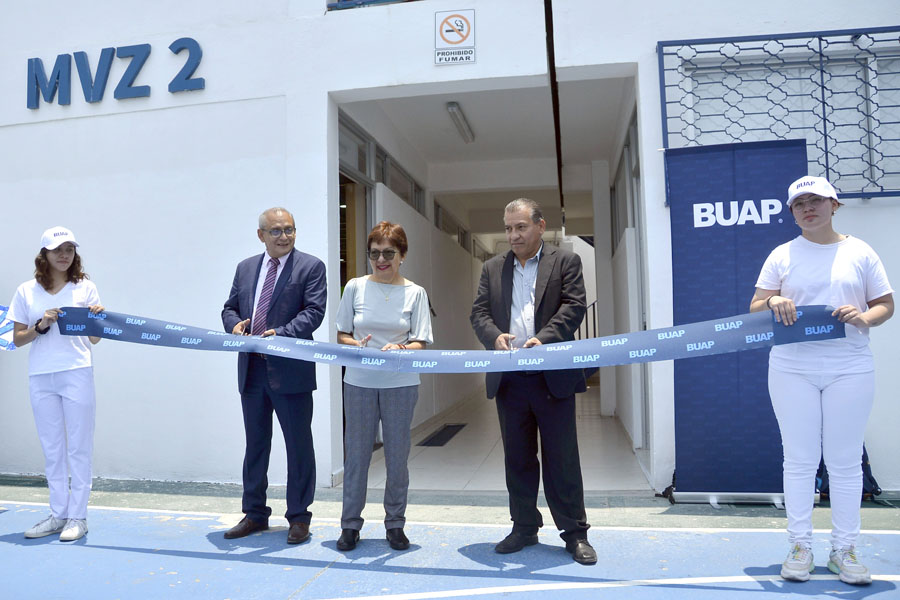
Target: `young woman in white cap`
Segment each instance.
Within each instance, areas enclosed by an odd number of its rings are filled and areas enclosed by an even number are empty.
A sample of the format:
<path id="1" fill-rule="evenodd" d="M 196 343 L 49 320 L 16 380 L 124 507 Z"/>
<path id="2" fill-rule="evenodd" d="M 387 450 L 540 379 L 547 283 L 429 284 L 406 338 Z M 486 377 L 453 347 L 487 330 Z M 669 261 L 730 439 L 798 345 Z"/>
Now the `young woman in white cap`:
<path id="1" fill-rule="evenodd" d="M 894 314 L 892 290 L 879 256 L 864 241 L 835 231 L 831 220 L 841 204 L 834 188 L 825 178 L 805 176 L 789 186 L 788 206 L 802 234 L 772 251 L 762 268 L 750 306 L 751 312 L 771 309 L 776 320 L 790 326 L 797 320 L 797 305 L 827 305 L 836 307 L 832 314 L 845 324 L 846 338 L 777 346 L 770 351 L 768 388 L 781 433 L 784 454 L 783 479 L 789 539 L 792 547 L 780 570 L 784 580 L 807 581 L 814 567 L 812 549 L 812 516 L 815 488 L 815 475 L 822 456 L 828 469 L 833 528 L 828 568 L 848 584 L 870 584 L 872 575 L 856 558 L 855 545 L 860 529 L 860 504 L 862 489 L 861 461 L 864 433 L 874 397 L 874 369 L 868 334 L 869 328 L 882 324 Z"/>
<path id="2" fill-rule="evenodd" d="M 97 343 L 100 337 L 62 336 L 56 323 L 62 306 L 88 307 L 95 314 L 103 310 L 96 287 L 84 273 L 75 238 L 71 231 L 62 227 L 54 227 L 43 232 L 41 249 L 35 259 L 35 278 L 20 285 L 10 303 L 9 317 L 14 323 L 14 343 L 19 347 L 31 344 L 29 359 L 29 388 L 34 417 L 45 459 L 45 468 L 50 494 L 51 515 L 24 533 L 27 539 L 60 533 L 60 541 L 76 541 L 87 532 L 87 507 L 91 486 L 91 466 L 95 412 L 95 397 L 90 343 Z"/>

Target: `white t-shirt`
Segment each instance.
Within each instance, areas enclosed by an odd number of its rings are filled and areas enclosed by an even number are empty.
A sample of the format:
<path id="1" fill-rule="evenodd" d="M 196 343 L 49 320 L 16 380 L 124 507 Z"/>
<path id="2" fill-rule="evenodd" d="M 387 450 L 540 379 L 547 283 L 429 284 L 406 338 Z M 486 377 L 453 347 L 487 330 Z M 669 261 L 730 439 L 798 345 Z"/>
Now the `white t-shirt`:
<path id="1" fill-rule="evenodd" d="M 411 341 L 421 341 L 431 345 L 432 341 L 431 317 L 426 291 L 420 286 L 407 280 L 404 285 L 381 284 L 363 276 L 349 281 L 345 287 L 335 319 L 337 331 L 352 334 L 354 339 L 361 340 L 371 333 L 372 337 L 367 344 L 368 348 L 380 349 L 387 344 L 405 344 Z M 418 373 L 406 373 L 347 367 L 344 378 L 345 382 L 358 387 L 375 388 L 393 388 L 417 385 L 421 382 Z"/>
<path id="2" fill-rule="evenodd" d="M 53 295 L 47 292 L 36 280 L 32 279 L 20 285 L 10 303 L 8 318 L 13 321 L 28 326 L 34 325 L 48 309 L 67 306 L 82 307 L 100 304 L 99 294 L 94 283 L 86 279 L 78 283 L 68 282 L 60 291 Z M 58 323 L 53 323 L 47 333 L 38 336 L 30 343 L 29 364 L 29 375 L 52 373 L 92 366 L 91 345 L 87 336 L 65 336 L 59 333 Z"/>
<path id="3" fill-rule="evenodd" d="M 850 236 L 834 244 L 818 244 L 800 236 L 774 249 L 763 265 L 756 287 L 765 290 L 780 290 L 779 295 L 792 299 L 796 305 L 828 305 L 836 308 L 843 305 L 853 305 L 864 313 L 868 302 L 893 292 L 880 259 L 873 249 L 863 241 Z M 869 343 L 868 329 L 845 324 L 846 338 L 774 346 L 770 353 L 770 367 L 780 371 L 801 372 L 857 373 L 870 371 L 874 369 Z"/>

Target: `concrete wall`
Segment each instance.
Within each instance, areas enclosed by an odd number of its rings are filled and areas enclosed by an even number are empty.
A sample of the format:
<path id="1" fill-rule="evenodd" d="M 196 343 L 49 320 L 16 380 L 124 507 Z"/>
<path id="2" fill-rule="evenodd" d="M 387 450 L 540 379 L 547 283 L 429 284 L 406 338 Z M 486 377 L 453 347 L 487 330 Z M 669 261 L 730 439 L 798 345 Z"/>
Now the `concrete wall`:
<path id="1" fill-rule="evenodd" d="M 473 90 L 498 90 L 547 85 L 543 2 L 468 0 L 478 16 L 478 63 L 461 68 L 432 65 L 434 12 L 461 8 L 457 1 L 434 0 L 326 13 L 324 0 L 286 0 L 76 4 L 53 0 L 42 4 L 14 3 L 5 6 L 0 32 L 0 191 L 11 226 L 4 229 L 4 260 L 0 268 L 0 300 L 10 298 L 17 284 L 29 278 L 41 230 L 56 223 L 71 226 L 82 241 L 86 264 L 109 308 L 214 328 L 237 261 L 262 249 L 254 233 L 256 216 L 265 207 L 281 203 L 297 213 L 302 230 L 297 247 L 322 257 L 329 271 L 329 313 L 316 338 L 334 340 L 332 316 L 339 296 L 337 107 L 362 100 Z M 635 75 L 641 157 L 649 328 L 672 323 L 669 215 L 665 205 L 656 44 L 662 40 L 881 26 L 897 20 L 895 0 L 872 0 L 863 12 L 841 0 L 743 3 L 647 0 L 615 7 L 589 0 L 555 2 L 556 65 L 568 79 Z M 233 357 L 133 347 L 103 341 L 96 350 L 99 406 L 95 473 L 101 476 L 238 481 L 243 444 Z M 103 102 L 90 105 L 83 100 L 73 64 L 72 105 L 44 104 L 36 111 L 25 108 L 26 60 L 40 56 L 49 71 L 57 54 L 86 50 L 93 68 L 102 47 L 150 43 L 154 49 L 137 82 L 153 86 L 152 97 L 115 101 L 112 91 L 128 63 L 116 58 Z M 492 164 L 424 164 L 390 132 L 372 132 L 429 191 L 542 187 L 555 176 L 552 160 L 498 161 Z M 25 351 L 0 359 L 4 419 L 0 420 L 0 472 L 41 472 L 42 461 L 27 401 Z M 891 367 L 900 351 L 888 343 L 896 326 L 892 321 L 872 335 L 881 370 L 869 444 L 883 487 L 900 489 L 900 465 L 878 465 L 878 456 L 896 454 L 896 437 L 886 424 L 898 422 L 900 407 L 892 398 L 900 373 Z M 660 490 L 669 484 L 674 466 L 673 368 L 665 362 L 650 366 L 652 486 Z M 341 466 L 339 375 L 320 366 L 314 421 L 319 485 L 329 485 Z M 165 86 L 185 61 L 166 49 L 172 41 L 185 35 L 199 40 L 205 55 L 197 74 L 208 81 L 204 91 L 170 95 Z M 859 209 L 853 233 L 868 241 L 890 237 L 892 206 L 880 200 Z M 284 481 L 283 453 L 276 447 L 270 476 L 273 483 Z M 876 244 L 889 268 L 900 263 L 900 251 Z M 459 173 L 473 175 L 460 184 Z"/>
<path id="2" fill-rule="evenodd" d="M 816 1 L 804 0 L 787 4 L 773 0 L 737 4 L 707 0 L 691 1 L 647 0 L 618 6 L 612 15 L 607 4 L 587 1 L 554 3 L 555 52 L 557 68 L 574 76 L 601 76 L 629 70 L 636 64 L 638 130 L 640 139 L 641 179 L 645 225 L 648 328 L 672 326 L 671 248 L 669 214 L 666 207 L 662 147 L 661 113 L 656 48 L 657 41 L 878 27 L 897 22 L 897 4 L 891 0 L 868 1 L 863 12 L 841 0 Z M 655 362 L 649 365 L 651 485 L 659 491 L 669 485 L 674 468 L 674 395 L 673 362 Z M 900 405 L 892 401 L 891 391 L 900 386 L 900 371 L 883 369 L 879 372 L 877 405 L 882 416 L 895 423 L 900 417 Z M 858 234 L 864 239 L 891 231 L 891 222 L 867 218 Z M 882 466 L 885 489 L 900 489 L 900 464 Z M 895 364 L 900 357 L 900 349 L 895 347 L 879 352 L 889 364 Z M 900 262 L 900 252 L 884 247 L 882 257 L 888 263 Z M 891 446 L 896 455 L 896 435 L 875 443 Z M 898 326 L 890 322 L 885 329 Z"/>
<path id="3" fill-rule="evenodd" d="M 900 336 L 900 315 L 895 314 L 894 318 L 879 327 L 870 330 L 870 345 L 875 358 L 876 380 L 876 398 L 869 421 L 865 439 L 874 476 L 882 488 L 888 490 L 900 490 L 900 469 L 895 458 L 898 454 L 897 424 L 900 413 L 896 396 L 900 378 L 897 367 L 900 356 L 897 341 Z M 889 278 L 895 290 L 895 303 L 900 298 L 900 260 L 897 250 L 896 235 L 891 224 L 900 222 L 900 198 L 866 201 L 845 199 L 845 206 L 839 209 L 834 218 L 835 230 L 858 237 L 868 243 L 882 258 Z"/>
<path id="4" fill-rule="evenodd" d="M 0 269 L 0 298 L 9 299 L 17 284 L 31 277 L 42 229 L 62 223 L 76 231 L 87 268 L 108 308 L 217 329 L 237 261 L 263 250 L 255 232 L 258 213 L 270 205 L 285 205 L 299 217 L 298 248 L 323 258 L 328 266 L 331 309 L 336 308 L 337 245 L 329 249 L 329 240 L 337 239 L 337 204 L 325 202 L 337 194 L 336 151 L 329 152 L 329 131 L 337 122 L 324 90 L 311 93 L 271 58 L 293 53 L 285 36 L 289 5 L 284 2 L 244 2 L 74 5 L 54 1 L 39 8 L 18 5 L 5 7 L 0 31 L 0 144 L 5 150 L 0 172 L 0 196 L 12 221 L 5 221 L 4 259 Z M 244 444 L 234 356 L 132 346 L 103 341 L 95 351 L 98 405 L 94 473 L 104 477 L 239 481 Z M 28 58 L 41 56 L 49 73 L 57 54 L 84 50 L 95 68 L 101 47 L 149 43 L 153 50 L 136 83 L 152 85 L 151 97 L 117 101 L 112 94 L 128 62 L 115 58 L 103 102 L 85 103 L 74 64 L 71 106 L 42 103 L 38 111 L 25 108 L 25 71 Z M 28 404 L 25 350 L 5 355 L 0 363 L 4 417 L 0 422 L 0 472 L 42 473 L 43 461 Z M 342 458 L 332 443 L 335 424 L 328 368 L 321 367 L 314 419 L 319 485 L 328 485 Z M 207 90 L 171 95 L 166 86 L 185 61 L 166 47 L 183 35 L 196 38 L 205 52 L 197 75 L 207 78 Z M 286 468 L 280 435 L 276 433 L 269 480 L 284 483 Z M 329 339 L 328 322 L 317 333 L 318 339 Z"/>
<path id="5" fill-rule="evenodd" d="M 485 60 L 469 70 L 433 68 L 433 11 L 458 8 L 449 2 L 422 2 L 355 11 L 324 12 L 324 2 L 263 0 L 253 4 L 231 1 L 77 6 L 62 2 L 5 7 L 0 29 L 0 142 L 8 151 L 0 168 L 0 195 L 22 208 L 20 224 L 7 234 L 0 276 L 0 298 L 10 298 L 17 284 L 29 278 L 41 231 L 49 225 L 67 224 L 82 240 L 86 264 L 110 309 L 215 327 L 238 260 L 262 249 L 255 236 L 257 214 L 270 205 L 285 205 L 299 216 L 298 248 L 323 258 L 329 273 L 329 311 L 316 339 L 334 340 L 332 317 L 339 299 L 337 126 L 337 102 L 466 87 L 499 86 L 493 79 L 531 80 L 546 70 L 543 44 L 525 44 L 510 62 L 506 34 L 487 37 L 478 47 Z M 98 420 L 94 471 L 98 476 L 239 481 L 243 439 L 233 357 L 133 348 L 106 342 L 97 347 Z M 57 54 L 86 50 L 93 69 L 101 48 L 150 43 L 153 50 L 136 83 L 152 85 L 151 97 L 117 101 L 112 94 L 128 62 L 115 58 L 103 102 L 85 103 L 73 64 L 72 104 L 42 103 L 38 111 L 25 108 L 25 71 L 28 58 L 41 57 L 49 73 Z M 2 402 L 9 409 L 0 425 L 0 471 L 38 473 L 44 469 L 27 400 L 26 352 L 5 355 L 0 367 Z M 319 366 L 314 423 L 319 485 L 331 485 L 341 466 L 339 374 Z M 526 2 L 513 13 L 493 2 L 473 2 L 483 26 L 496 31 L 543 31 L 542 3 Z M 173 40 L 186 36 L 197 39 L 205 55 L 196 76 L 207 79 L 206 90 L 170 95 L 165 87 L 185 61 L 166 49 Z M 381 141 L 423 185 L 425 166 L 378 130 Z M 284 483 L 284 459 L 277 433 L 269 480 Z"/>
<path id="6" fill-rule="evenodd" d="M 615 333 L 615 316 L 614 309 L 616 305 L 614 297 L 615 281 L 613 275 L 613 266 L 611 248 L 610 169 L 607 161 L 594 161 L 591 166 L 594 243 L 594 255 L 595 271 L 594 278 L 598 311 L 597 336 L 607 336 Z M 600 369 L 601 413 L 605 416 L 615 415 L 616 399 L 616 371 L 614 367 L 605 367 Z"/>
<path id="7" fill-rule="evenodd" d="M 613 277 L 615 333 L 626 333 L 640 330 L 640 313 L 638 308 L 637 279 L 638 275 L 634 255 L 637 251 L 635 232 L 633 228 L 626 228 L 612 260 Z M 622 365 L 611 368 L 615 370 L 615 412 L 635 447 L 639 447 L 643 444 L 641 424 L 640 399 L 641 394 L 640 365 Z"/>
<path id="8" fill-rule="evenodd" d="M 255 233 L 257 214 L 276 201 L 316 221 L 310 200 L 286 198 L 285 103 L 283 96 L 84 119 L 71 119 L 3 129 L 3 147 L 18 149 L 8 153 L 0 195 L 22 208 L 5 246 L 0 295 L 6 302 L 19 282 L 30 279 L 42 229 L 62 223 L 75 231 L 86 266 L 107 308 L 220 330 L 220 315 L 238 260 L 264 250 Z M 95 348 L 98 405 L 95 472 L 107 477 L 234 480 L 240 476 L 243 434 L 234 355 L 148 348 L 106 341 Z M 26 349 L 2 356 L 4 418 L 0 427 L 0 470 L 8 472 L 42 472 L 43 464 L 27 398 Z M 327 244 L 323 227 L 303 231 L 297 247 L 314 254 Z M 273 475 L 276 481 L 285 474 L 284 451 L 274 450 Z M 175 149 L 159 141 L 160 131 L 179 140 Z M 316 402 L 329 401 L 317 393 Z"/>
<path id="9" fill-rule="evenodd" d="M 584 282 L 586 298 L 586 303 L 589 305 L 597 299 L 597 283 L 596 278 L 592 276 L 596 272 L 594 247 L 578 237 L 572 236 L 567 236 L 566 241 L 572 245 L 571 250 L 581 258 L 584 277 Z"/>

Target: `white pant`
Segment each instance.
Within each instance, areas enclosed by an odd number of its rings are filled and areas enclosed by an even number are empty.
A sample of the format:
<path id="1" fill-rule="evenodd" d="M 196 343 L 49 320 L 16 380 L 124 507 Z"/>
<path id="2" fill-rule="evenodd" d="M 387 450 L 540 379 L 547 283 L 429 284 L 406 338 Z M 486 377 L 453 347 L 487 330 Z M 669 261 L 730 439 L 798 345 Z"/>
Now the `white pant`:
<path id="1" fill-rule="evenodd" d="M 50 506 L 53 516 L 59 519 L 75 518 L 86 519 L 92 476 L 91 465 L 95 416 L 95 394 L 92 367 L 71 370 L 30 376 L 29 381 L 30 396 L 37 430 L 45 458 L 45 470 L 49 488 Z M 68 483 L 71 474 L 71 491 Z"/>
<path id="2" fill-rule="evenodd" d="M 768 378 L 769 392 L 781 433 L 784 454 L 783 481 L 790 542 L 812 546 L 812 516 L 815 488 L 815 474 L 823 455 L 829 477 L 832 518 L 832 544 L 836 549 L 854 545 L 860 531 L 860 505 L 862 489 L 861 456 L 866 425 L 874 399 L 874 372 L 851 374 L 802 374 L 782 372 L 770 368 Z"/>

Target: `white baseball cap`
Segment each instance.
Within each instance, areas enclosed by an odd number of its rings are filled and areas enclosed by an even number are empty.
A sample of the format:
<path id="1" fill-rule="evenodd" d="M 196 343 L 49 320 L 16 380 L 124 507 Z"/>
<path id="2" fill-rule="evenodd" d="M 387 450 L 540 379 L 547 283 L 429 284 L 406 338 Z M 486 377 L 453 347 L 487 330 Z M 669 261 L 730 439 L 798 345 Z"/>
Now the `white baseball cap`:
<path id="1" fill-rule="evenodd" d="M 814 194 L 822 197 L 831 198 L 837 201 L 838 197 L 836 190 L 824 177 L 809 176 L 805 176 L 796 180 L 789 186 L 788 195 L 787 206 L 790 207 L 794 200 L 798 197 L 805 194 Z"/>
<path id="2" fill-rule="evenodd" d="M 64 243 L 69 242 L 75 246 L 79 246 L 71 230 L 60 226 L 50 228 L 43 232 L 41 241 L 42 247 L 48 250 L 54 250 Z"/>

